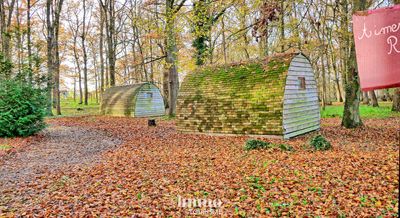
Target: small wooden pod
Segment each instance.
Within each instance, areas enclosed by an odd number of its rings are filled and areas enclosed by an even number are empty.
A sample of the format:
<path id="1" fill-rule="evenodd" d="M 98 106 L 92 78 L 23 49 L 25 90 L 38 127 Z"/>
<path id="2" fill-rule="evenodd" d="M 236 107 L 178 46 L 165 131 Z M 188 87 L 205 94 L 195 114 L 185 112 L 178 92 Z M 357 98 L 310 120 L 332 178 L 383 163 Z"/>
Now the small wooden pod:
<path id="1" fill-rule="evenodd" d="M 317 83 L 309 60 L 303 53 L 292 53 L 269 58 L 265 61 L 257 61 L 227 66 L 213 67 L 207 67 L 186 76 L 179 93 L 177 108 L 177 130 L 184 132 L 230 134 L 276 136 L 289 138 L 320 129 L 320 109 L 318 97 Z"/>
<path id="2" fill-rule="evenodd" d="M 140 83 L 131 85 L 111 87 L 104 92 L 102 96 L 101 109 L 101 114 L 105 115 L 118 116 L 141 117 L 150 117 L 163 116 L 165 113 L 165 107 L 164 100 L 159 89 L 154 85 L 150 83 Z"/>

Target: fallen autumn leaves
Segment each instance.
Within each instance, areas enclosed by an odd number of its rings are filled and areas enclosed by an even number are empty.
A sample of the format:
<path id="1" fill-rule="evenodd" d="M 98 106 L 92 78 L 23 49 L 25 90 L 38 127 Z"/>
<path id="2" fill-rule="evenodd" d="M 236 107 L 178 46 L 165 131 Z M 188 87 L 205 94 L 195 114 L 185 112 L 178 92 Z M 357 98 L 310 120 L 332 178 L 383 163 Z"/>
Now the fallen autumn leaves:
<path id="1" fill-rule="evenodd" d="M 139 119 L 100 117 L 91 116 L 82 118 L 62 118 L 48 120 L 50 124 L 69 127 L 82 127 L 106 133 L 123 140 L 123 144 L 114 150 L 103 154 L 101 163 L 88 167 L 76 167 L 67 171 L 44 174 L 35 181 L 28 182 L 20 181 L 17 186 L 0 186 L 0 217 L 2 212 L 6 215 L 48 215 L 52 214 L 65 215 L 143 216 L 176 217 L 190 215 L 187 208 L 178 208 L 177 197 L 219 199 L 223 202 L 221 212 L 222 216 L 250 216 L 261 215 L 266 216 L 317 215 L 336 216 L 340 215 L 359 216 L 397 215 L 398 202 L 399 150 L 398 133 L 400 125 L 400 118 L 367 120 L 364 129 L 350 130 L 339 127 L 340 121 L 336 119 L 323 119 L 322 134 L 333 144 L 334 150 L 323 152 L 313 152 L 305 146 L 310 135 L 305 136 L 286 142 L 274 139 L 269 142 L 289 144 L 297 150 L 290 152 L 264 150 L 246 151 L 242 148 L 248 137 L 218 137 L 202 135 L 182 134 L 176 132 L 173 121 L 159 121 L 159 126 L 154 128 L 147 127 L 147 120 Z"/>

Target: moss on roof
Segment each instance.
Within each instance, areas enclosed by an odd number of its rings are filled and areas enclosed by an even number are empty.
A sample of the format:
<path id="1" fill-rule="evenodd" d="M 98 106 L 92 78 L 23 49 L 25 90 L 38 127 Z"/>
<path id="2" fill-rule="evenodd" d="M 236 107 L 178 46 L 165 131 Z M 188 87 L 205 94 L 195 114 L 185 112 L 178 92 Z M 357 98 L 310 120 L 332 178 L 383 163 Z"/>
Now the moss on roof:
<path id="1" fill-rule="evenodd" d="M 101 111 L 102 114 L 112 115 L 129 116 L 133 115 L 137 92 L 139 91 L 141 87 L 149 83 L 139 83 L 137 84 L 111 87 L 104 92 L 102 96 Z"/>
<path id="2" fill-rule="evenodd" d="M 286 81 L 286 76 L 292 59 L 295 54 L 287 54 L 270 58 L 264 61 L 254 61 L 226 66 L 206 67 L 186 76 L 181 88 L 178 100 L 177 115 L 178 119 L 177 124 L 179 129 L 183 131 L 208 132 L 274 135 L 282 135 L 282 121 L 284 89 Z"/>

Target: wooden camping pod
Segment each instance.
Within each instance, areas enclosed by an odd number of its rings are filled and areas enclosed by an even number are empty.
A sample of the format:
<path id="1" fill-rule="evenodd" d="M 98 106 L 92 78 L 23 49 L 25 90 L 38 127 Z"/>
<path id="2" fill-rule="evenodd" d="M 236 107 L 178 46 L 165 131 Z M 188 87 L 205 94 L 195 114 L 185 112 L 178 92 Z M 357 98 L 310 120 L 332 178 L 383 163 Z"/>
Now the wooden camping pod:
<path id="1" fill-rule="evenodd" d="M 229 134 L 237 134 L 275 136 L 280 136 L 288 139 L 320 128 L 320 112 L 317 85 L 311 65 L 307 57 L 301 53 L 293 53 L 269 58 L 267 62 L 260 61 L 237 65 L 214 67 L 208 67 L 186 76 L 179 93 L 177 108 L 177 127 L 179 131 L 186 132 Z"/>
<path id="2" fill-rule="evenodd" d="M 165 113 L 165 107 L 164 100 L 159 89 L 154 85 L 150 83 L 140 83 L 131 85 L 111 87 L 104 92 L 102 96 L 101 111 L 103 115 L 121 116 L 140 117 L 148 117 L 163 116 Z"/>

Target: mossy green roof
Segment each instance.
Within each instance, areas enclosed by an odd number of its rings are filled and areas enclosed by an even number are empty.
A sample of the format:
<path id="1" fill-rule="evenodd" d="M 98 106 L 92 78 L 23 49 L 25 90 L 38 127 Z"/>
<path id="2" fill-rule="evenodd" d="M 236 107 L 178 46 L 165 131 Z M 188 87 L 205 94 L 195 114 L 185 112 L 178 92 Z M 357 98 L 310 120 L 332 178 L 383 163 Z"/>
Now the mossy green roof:
<path id="1" fill-rule="evenodd" d="M 247 134 L 282 135 L 282 118 L 284 89 L 286 81 L 286 77 L 293 55 L 284 55 L 286 56 L 274 57 L 266 61 L 252 61 L 247 63 L 235 64 L 229 66 L 207 67 L 187 75 L 182 85 L 178 99 L 177 115 L 178 119 L 177 124 L 179 129 L 183 131 L 208 132 L 231 133 Z"/>
<path id="2" fill-rule="evenodd" d="M 102 96 L 102 100 L 100 110 L 101 108 L 101 114 L 114 115 L 127 116 L 131 116 L 134 111 L 134 104 L 136 101 L 136 95 L 142 86 L 148 83 L 139 83 L 137 84 L 111 87 L 106 90 L 105 91 Z"/>

